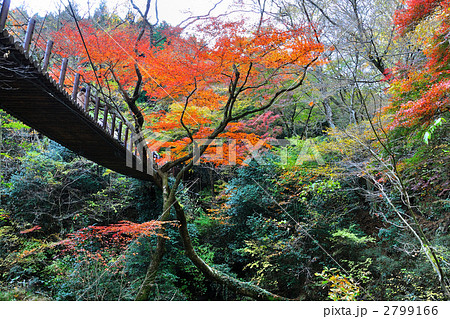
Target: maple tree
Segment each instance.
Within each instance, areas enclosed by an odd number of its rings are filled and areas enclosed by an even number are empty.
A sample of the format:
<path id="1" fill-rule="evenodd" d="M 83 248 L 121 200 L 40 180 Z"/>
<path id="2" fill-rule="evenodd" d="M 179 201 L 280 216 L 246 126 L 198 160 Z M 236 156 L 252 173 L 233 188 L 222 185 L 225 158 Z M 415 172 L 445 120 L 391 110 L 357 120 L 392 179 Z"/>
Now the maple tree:
<path id="1" fill-rule="evenodd" d="M 91 226 L 81 229 L 76 232 L 69 235 L 67 240 L 63 240 L 62 244 L 66 245 L 68 249 L 74 250 L 77 245 L 83 244 L 89 241 L 97 240 L 100 241 L 106 245 L 112 245 L 124 248 L 133 240 L 142 236 L 148 236 L 157 235 L 157 229 L 159 229 L 165 224 L 157 221 L 151 221 L 139 224 L 124 220 L 117 222 L 119 223 L 106 226 Z"/>
<path id="2" fill-rule="evenodd" d="M 178 130 L 177 139 L 169 142 L 176 152 L 172 160 L 161 164 L 158 174 L 162 179 L 164 189 L 166 172 L 178 165 L 185 163 L 170 191 L 165 194 L 165 204 L 174 206 L 180 225 L 180 229 L 187 255 L 206 276 L 224 283 L 241 293 L 257 298 L 280 298 L 255 287 L 243 286 L 227 276 L 212 269 L 198 257 L 190 241 L 184 211 L 175 197 L 175 192 L 185 171 L 194 165 L 193 151 L 189 149 L 196 139 L 204 139 L 208 141 L 199 147 L 199 154 L 211 152 L 210 145 L 213 139 L 225 137 L 238 144 L 248 140 L 254 147 L 262 138 L 252 132 L 245 131 L 244 124 L 239 121 L 266 110 L 275 103 L 278 97 L 286 92 L 293 91 L 303 83 L 307 69 L 315 63 L 319 63 L 319 54 L 324 48 L 308 34 L 308 30 L 304 25 L 294 29 L 284 30 L 269 24 L 255 32 L 251 32 L 252 28 L 243 22 L 227 22 L 212 18 L 209 23 L 199 26 L 203 38 L 177 37 L 170 40 L 171 44 L 163 49 L 154 50 L 148 70 L 155 70 L 151 75 L 154 81 L 147 83 L 154 86 L 150 89 L 162 99 L 176 100 L 175 107 L 148 115 L 148 122 L 152 131 L 166 133 L 170 130 Z M 158 255 L 155 254 L 154 262 L 150 266 L 144 286 L 138 298 L 144 299 L 154 278 Z M 237 163 L 244 158 L 245 153 L 237 153 L 236 158 Z M 221 146 L 224 154 L 230 153 L 226 146 Z M 164 211 L 163 218 L 170 211 Z"/>
<path id="3" fill-rule="evenodd" d="M 106 226 L 92 226 L 86 227 L 68 235 L 67 239 L 57 243 L 65 248 L 62 250 L 76 256 L 82 255 L 89 260 L 100 260 L 104 261 L 104 256 L 114 256 L 120 259 L 124 257 L 122 251 L 127 250 L 132 242 L 144 237 L 158 236 L 158 230 L 173 223 L 154 221 L 154 220 L 139 224 L 124 220 L 117 223 Z"/>
<path id="4" fill-rule="evenodd" d="M 323 47 L 307 24 L 288 27 L 270 20 L 260 22 L 258 27 L 244 21 L 232 21 L 216 18 L 210 18 L 195 27 L 195 35 L 186 34 L 176 28 L 167 28 L 163 32 L 158 46 L 149 37 L 141 37 L 133 24 L 114 25 L 103 27 L 83 20 L 79 24 L 86 48 L 80 39 L 80 32 L 73 23 L 66 23 L 62 29 L 53 34 L 58 53 L 75 57 L 77 68 L 88 82 L 98 81 L 101 85 L 109 88 L 111 93 L 120 92 L 136 123 L 136 133 L 140 134 L 147 152 L 158 151 L 163 155 L 154 166 L 153 182 L 163 191 L 163 212 L 159 218 L 161 222 L 170 220 L 171 207 L 175 209 L 187 255 L 198 268 L 208 277 L 226 284 L 239 292 L 258 299 L 280 298 L 258 287 L 245 285 L 226 275 L 210 268 L 195 252 L 188 233 L 185 214 L 176 197 L 176 193 L 185 172 L 192 168 L 199 161 L 213 161 L 216 165 L 227 164 L 242 164 L 249 154 L 257 152 L 261 147 L 270 147 L 267 142 L 270 137 L 267 133 L 268 124 L 277 119 L 270 113 L 260 114 L 269 109 L 283 94 L 293 91 L 302 85 L 308 69 L 325 62 L 320 57 Z M 137 299 L 147 299 L 164 252 L 165 239 L 164 229 L 160 229 L 156 251 Z M 156 102 L 150 107 L 146 104 L 137 104 L 138 98 L 144 95 L 148 101 Z M 224 156 L 214 156 L 219 147 L 215 143 L 217 139 L 225 140 L 220 149 Z M 168 182 L 174 167 L 180 167 L 173 182 Z M 92 66 L 96 71 L 98 78 L 93 77 Z"/>
<path id="5" fill-rule="evenodd" d="M 449 69 L 449 52 L 447 36 L 450 29 L 450 3 L 446 1 L 416 0 L 406 1 L 406 8 L 396 12 L 395 19 L 400 35 L 408 35 L 418 43 L 419 57 L 411 64 L 400 63 L 390 71 L 392 76 L 390 84 L 391 104 L 384 109 L 384 113 L 393 113 L 395 118 L 390 128 L 403 127 L 420 127 L 427 128 L 436 118 L 449 111 L 449 101 L 448 90 L 450 86 Z M 421 53 L 425 55 L 426 59 L 420 59 Z"/>
<path id="6" fill-rule="evenodd" d="M 406 2 L 406 8 L 401 9 L 396 12 L 394 16 L 394 21 L 400 34 L 403 35 L 407 32 L 413 30 L 421 20 L 428 16 L 439 6 L 446 1 L 438 0 L 408 0 L 410 1 L 403 1 Z"/>

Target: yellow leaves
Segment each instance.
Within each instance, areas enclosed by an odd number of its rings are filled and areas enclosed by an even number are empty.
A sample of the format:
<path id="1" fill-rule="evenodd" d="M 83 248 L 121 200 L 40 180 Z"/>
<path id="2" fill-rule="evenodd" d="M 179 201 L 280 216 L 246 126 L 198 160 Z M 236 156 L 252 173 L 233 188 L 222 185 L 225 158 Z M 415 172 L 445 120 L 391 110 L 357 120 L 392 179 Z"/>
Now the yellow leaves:
<path id="1" fill-rule="evenodd" d="M 207 214 L 207 217 L 212 220 L 223 226 L 229 226 L 231 225 L 230 220 L 232 217 L 222 213 L 231 207 L 223 203 L 223 206 L 219 208 L 214 208 L 208 209 L 209 214 Z"/>
<path id="2" fill-rule="evenodd" d="M 104 173 L 103 172 L 102 176 L 107 176 L 114 173 L 115 172 L 109 169 L 106 169 Z"/>
<path id="3" fill-rule="evenodd" d="M 250 256 L 254 257 L 255 261 L 248 264 L 243 269 L 251 268 L 256 270 L 256 275 L 251 279 L 259 284 L 265 279 L 266 275 L 278 271 L 276 264 L 271 259 L 275 257 L 281 255 L 285 246 L 281 240 L 271 242 L 267 237 L 260 240 L 245 240 L 246 247 L 241 250 Z"/>
<path id="4" fill-rule="evenodd" d="M 338 269 L 334 268 L 328 269 L 326 266 L 321 273 L 316 273 L 315 275 L 323 279 L 322 285 L 329 285 L 330 289 L 328 295 L 329 298 L 335 301 L 352 301 L 356 300 L 357 296 L 359 295 L 360 289 L 353 281 L 353 279 L 347 275 L 342 275 Z"/>
<path id="5" fill-rule="evenodd" d="M 174 103 L 169 106 L 169 110 L 166 112 L 153 113 L 146 116 L 146 119 L 149 126 L 154 132 L 164 132 L 172 134 L 177 132 L 180 133 L 185 132 L 180 120 L 185 106 L 180 103 Z M 217 111 L 215 112 L 213 107 L 206 107 L 190 104 L 186 109 L 183 117 L 183 121 L 185 125 L 195 132 L 205 125 L 212 124 L 214 119 L 218 117 Z M 212 100 L 211 106 L 214 102 Z"/>
<path id="6" fill-rule="evenodd" d="M 352 156 L 360 152 L 360 150 L 365 148 L 364 145 L 373 145 L 376 141 L 375 135 L 369 122 L 365 121 L 358 124 L 354 124 L 347 127 L 346 130 L 334 129 L 329 129 L 327 132 L 331 138 L 329 142 L 318 145 L 319 152 L 320 151 L 338 152 L 345 156 Z"/>

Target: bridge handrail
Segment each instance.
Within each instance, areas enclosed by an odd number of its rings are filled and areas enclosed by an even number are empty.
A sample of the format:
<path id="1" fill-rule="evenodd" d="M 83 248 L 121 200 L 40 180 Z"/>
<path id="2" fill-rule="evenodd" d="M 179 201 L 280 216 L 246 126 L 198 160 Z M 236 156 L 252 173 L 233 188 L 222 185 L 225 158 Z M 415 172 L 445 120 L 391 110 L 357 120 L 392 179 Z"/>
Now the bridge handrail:
<path id="1" fill-rule="evenodd" d="M 7 30 L 9 34 L 13 35 L 21 42 L 23 51 L 34 63 L 40 67 L 40 71 L 44 74 L 48 74 L 56 83 L 59 87 L 70 95 L 72 102 L 84 112 L 86 117 L 102 128 L 107 133 L 127 147 L 130 140 L 130 149 L 134 148 L 131 139 L 131 135 L 134 131 L 133 126 L 117 108 L 116 106 L 108 102 L 107 99 L 112 100 L 112 98 L 103 93 L 101 89 L 96 86 L 83 80 L 83 76 L 81 75 L 68 65 L 68 58 L 52 52 L 53 40 L 48 40 L 44 49 L 41 43 L 44 43 L 44 38 L 40 43 L 41 36 L 40 32 L 36 39 L 33 38 L 36 22 L 35 18 L 29 18 L 22 14 L 28 24 L 22 23 L 9 12 L 10 0 L 3 0 L 0 15 L 0 32 Z M 82 82 L 86 91 L 84 94 L 84 106 L 80 98 Z M 49 65 L 62 65 L 57 74 L 52 67 L 48 72 Z M 45 21 L 45 17 L 40 29 L 42 30 Z M 121 120 L 116 124 L 117 117 Z M 103 115 L 101 122 L 99 115 Z M 13 21 L 9 25 L 8 21 Z M 73 89 L 69 93 L 69 88 Z M 23 27 L 27 24 L 27 28 Z"/>

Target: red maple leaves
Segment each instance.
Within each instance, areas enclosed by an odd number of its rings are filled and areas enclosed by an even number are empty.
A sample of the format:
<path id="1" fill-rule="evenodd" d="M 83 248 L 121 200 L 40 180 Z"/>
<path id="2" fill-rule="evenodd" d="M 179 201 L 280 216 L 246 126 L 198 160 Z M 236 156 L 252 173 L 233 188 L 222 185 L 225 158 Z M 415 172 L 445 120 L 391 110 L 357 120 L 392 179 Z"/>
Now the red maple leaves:
<path id="1" fill-rule="evenodd" d="M 31 228 L 21 231 L 20 230 L 20 234 L 25 234 L 33 232 L 41 229 L 41 227 L 37 225 L 35 226 L 34 226 Z"/>
<path id="2" fill-rule="evenodd" d="M 449 1 L 443 0 L 407 0 L 405 4 L 406 4 L 406 8 L 397 11 L 394 16 L 394 22 L 397 26 L 400 34 L 403 35 L 407 32 L 412 30 L 422 19 L 430 15 L 437 6 Z"/>
<path id="3" fill-rule="evenodd" d="M 137 82 L 137 68 L 142 75 L 141 92 L 146 92 L 147 98 L 158 102 L 157 108 L 146 108 L 145 104 L 139 105 L 146 121 L 143 128 L 150 133 L 147 139 L 149 145 L 156 145 L 160 148 L 170 149 L 170 157 L 163 151 L 155 149 L 163 155 L 159 162 L 164 162 L 185 156 L 191 152 L 193 139 L 207 139 L 223 119 L 223 112 L 232 102 L 234 106 L 230 117 L 237 113 L 260 108 L 282 87 L 286 87 L 300 79 L 304 66 L 324 63 L 319 57 L 325 47 L 315 39 L 313 31 L 306 26 L 288 27 L 267 22 L 258 29 L 244 21 L 228 21 L 217 18 L 211 18 L 198 25 L 194 36 L 173 28 L 164 30 L 165 40 L 155 47 L 147 37 L 138 40 L 138 26 L 124 23 L 118 26 L 101 27 L 85 21 L 80 22 L 89 57 L 83 45 L 76 27 L 69 23 L 53 35 L 59 54 L 71 56 L 77 63 L 77 68 L 88 82 L 95 82 L 89 58 L 93 63 L 102 84 L 119 97 L 114 87 L 130 91 L 130 96 Z M 229 121 L 223 133 L 214 137 L 235 140 L 222 149 L 232 161 L 242 162 L 248 152 L 244 140 L 255 146 L 261 140 L 277 134 L 277 130 L 270 130 L 269 126 L 278 118 L 268 112 L 260 118 L 256 113 L 239 120 Z M 214 158 L 215 164 L 228 164 L 227 160 Z M 218 149 L 213 147 L 205 153 L 213 152 Z M 232 147 L 238 150 L 233 155 Z"/>
<path id="4" fill-rule="evenodd" d="M 406 9 L 396 12 L 395 20 L 402 35 L 408 32 L 420 32 L 424 42 L 420 48 L 427 59 L 418 60 L 414 65 L 400 65 L 392 70 L 391 86 L 389 90 L 391 94 L 391 104 L 383 110 L 395 114 L 392 128 L 401 127 L 427 126 L 437 117 L 443 113 L 449 111 L 450 63 L 450 56 L 448 36 L 450 31 L 450 1 L 408 0 Z M 414 30 L 417 25 L 426 18 L 433 22 L 433 28 L 426 33 L 422 30 Z"/>
<path id="5" fill-rule="evenodd" d="M 101 246 L 112 246 L 121 248 L 125 248 L 130 242 L 141 236 L 154 236 L 158 235 L 157 230 L 161 228 L 165 224 L 173 224 L 168 222 L 164 223 L 155 220 L 139 224 L 129 221 L 123 220 L 116 224 L 105 226 L 90 226 L 82 229 L 69 235 L 67 240 L 62 242 L 69 250 L 75 250 L 81 244 L 83 246 L 89 243 L 97 242 Z"/>

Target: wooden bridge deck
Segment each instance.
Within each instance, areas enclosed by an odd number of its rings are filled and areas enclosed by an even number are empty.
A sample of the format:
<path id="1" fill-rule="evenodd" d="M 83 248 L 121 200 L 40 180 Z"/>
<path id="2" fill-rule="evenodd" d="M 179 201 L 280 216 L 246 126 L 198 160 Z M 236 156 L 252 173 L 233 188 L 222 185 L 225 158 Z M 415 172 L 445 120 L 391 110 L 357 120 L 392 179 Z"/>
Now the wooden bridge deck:
<path id="1" fill-rule="evenodd" d="M 5 29 L 0 35 L 0 108 L 51 139 L 84 157 L 109 169 L 128 176 L 143 180 L 152 180 L 151 176 L 146 173 L 136 169 L 137 158 L 128 151 L 122 143 L 115 139 L 80 108 L 67 92 L 63 89 L 33 61 L 18 43 L 14 44 L 14 40 Z M 127 155 L 132 157 L 132 167 L 127 166 Z"/>

